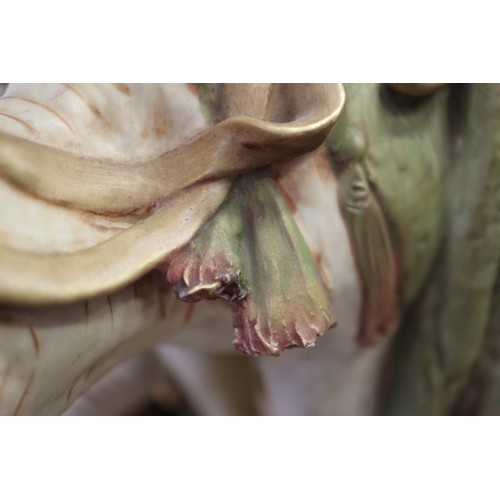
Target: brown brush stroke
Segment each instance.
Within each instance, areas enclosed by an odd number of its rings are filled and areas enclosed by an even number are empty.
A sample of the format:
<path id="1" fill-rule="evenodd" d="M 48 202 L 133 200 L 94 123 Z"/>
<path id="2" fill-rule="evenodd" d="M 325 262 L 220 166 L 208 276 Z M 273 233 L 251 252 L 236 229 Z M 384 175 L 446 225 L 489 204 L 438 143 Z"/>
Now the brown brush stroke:
<path id="1" fill-rule="evenodd" d="M 123 93 L 127 95 L 130 95 L 131 92 L 129 87 L 126 84 L 122 83 L 113 83 L 113 86 L 118 90 Z"/>
<path id="2" fill-rule="evenodd" d="M 108 126 L 110 126 L 109 122 L 103 117 L 99 109 L 93 103 L 89 102 L 85 96 L 83 95 L 71 85 L 69 84 L 62 83 L 61 85 L 62 85 L 66 88 L 71 91 L 81 99 L 93 114 L 94 114 L 100 119 Z"/>
<path id="3" fill-rule="evenodd" d="M 23 393 L 17 405 L 13 415 L 17 416 L 19 413 L 31 386 L 34 376 L 34 372 L 32 372 L 23 392 Z"/>
<path id="4" fill-rule="evenodd" d="M 25 121 L 21 119 L 6 113 L 0 111 L 0 115 L 10 118 L 16 121 L 24 126 L 30 133 L 34 134 L 37 132 L 35 128 Z"/>
<path id="5" fill-rule="evenodd" d="M 114 319 L 112 302 L 111 297 L 108 295 L 106 296 L 110 312 L 111 318 L 111 329 L 113 332 L 114 326 Z"/>
<path id="6" fill-rule="evenodd" d="M 2 379 L 0 386 L 0 398 L 2 397 L 3 391 L 6 384 L 6 382 L 10 373 L 11 366 L 8 364 Z"/>
<path id="7" fill-rule="evenodd" d="M 38 356 L 40 352 L 39 341 L 35 330 L 33 326 L 31 325 L 29 325 L 29 331 L 32 338 L 36 354 Z"/>
<path id="8" fill-rule="evenodd" d="M 44 104 L 29 98 L 13 95 L 9 95 L 11 96 L 6 96 L 1 99 L 15 99 L 27 102 L 31 104 L 36 105 L 42 108 L 54 116 L 56 116 L 59 120 L 63 122 L 68 129 L 72 132 L 75 132 L 67 120 L 58 112 L 52 108 Z"/>
<path id="9" fill-rule="evenodd" d="M 66 398 L 66 401 L 69 401 L 71 398 L 72 392 L 78 381 L 78 377 L 72 384 L 68 390 Z"/>
<path id="10" fill-rule="evenodd" d="M 198 98 L 200 97 L 200 93 L 198 87 L 196 83 L 187 83 L 186 85 L 188 89 L 194 96 Z"/>

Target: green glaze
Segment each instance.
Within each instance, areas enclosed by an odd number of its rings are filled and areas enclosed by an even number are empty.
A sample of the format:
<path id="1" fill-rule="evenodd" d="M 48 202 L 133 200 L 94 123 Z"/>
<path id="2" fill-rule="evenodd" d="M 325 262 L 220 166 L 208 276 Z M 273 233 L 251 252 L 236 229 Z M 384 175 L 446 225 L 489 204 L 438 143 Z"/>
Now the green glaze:
<path id="1" fill-rule="evenodd" d="M 491 370 L 491 361 L 499 335 L 494 303 L 498 304 L 498 297 L 494 298 L 494 286 L 498 276 L 500 249 L 500 86 L 473 84 L 463 89 L 462 129 L 458 130 L 459 147 L 450 170 L 446 196 L 446 229 L 442 252 L 438 256 L 433 277 L 407 322 L 410 334 L 402 338 L 397 351 L 400 358 L 394 374 L 394 386 L 389 398 L 388 411 L 397 414 L 417 413 L 432 414 L 446 414 L 468 408 L 468 412 L 480 411 L 495 405 L 486 385 L 473 396 L 477 377 L 488 375 L 491 384 L 495 384 L 496 370 Z M 470 406 L 473 399 L 475 408 Z"/>
<path id="2" fill-rule="evenodd" d="M 394 246 L 399 268 L 399 289 L 401 306 L 405 308 L 410 304 L 427 276 L 443 231 L 443 194 L 444 182 L 449 162 L 448 90 L 443 89 L 428 97 L 422 98 L 404 98 L 381 84 L 346 84 L 346 104 L 337 124 L 333 128 L 327 140 L 334 169 L 343 171 L 359 164 L 363 169 L 373 192 L 384 212 Z"/>
<path id="3" fill-rule="evenodd" d="M 243 176 L 236 180 L 227 199 L 218 212 L 183 252 L 172 261 L 168 270 L 167 277 L 174 287 L 179 298 L 190 301 L 196 301 L 205 298 L 223 298 L 229 301 L 232 307 L 235 332 L 235 347 L 246 354 L 278 355 L 286 348 L 294 346 L 306 347 L 314 345 L 317 336 L 323 334 L 334 322 L 330 308 L 328 294 L 322 282 L 314 259 L 274 180 L 267 173 L 257 173 Z"/>
<path id="4" fill-rule="evenodd" d="M 216 85 L 213 83 L 198 83 L 197 87 L 200 94 L 200 109 L 205 119 L 208 124 L 212 124 L 216 122 L 215 116 L 216 114 L 217 98 Z"/>
<path id="5" fill-rule="evenodd" d="M 390 276 L 387 243 L 375 244 L 373 227 L 386 225 L 399 270 L 398 288 L 400 305 L 404 320 L 398 331 L 392 355 L 390 385 L 386 393 L 386 412 L 394 414 L 500 413 L 500 399 L 494 389 L 500 389 L 500 371 L 497 367 L 500 350 L 500 328 L 498 316 L 498 284 L 495 294 L 494 289 L 499 270 L 500 233 L 500 86 L 475 84 L 442 89 L 427 97 L 403 97 L 381 85 L 346 85 L 346 108 L 327 140 L 333 167 L 339 178 L 341 200 L 361 276 L 366 287 L 364 312 L 369 311 L 376 298 L 370 299 L 370 289 L 384 289 L 369 277 L 367 262 L 373 262 L 381 275 Z M 349 188 L 356 176 L 367 179 L 365 190 L 381 207 L 383 216 L 354 218 L 344 209 L 349 203 Z"/>
<path id="6" fill-rule="evenodd" d="M 339 195 L 343 217 L 350 231 L 352 239 L 355 243 L 354 250 L 363 288 L 364 305 L 361 316 L 359 340 L 364 343 L 372 343 L 381 339 L 385 334 L 393 332 L 399 323 L 399 300 L 396 293 L 397 278 L 396 263 L 394 251 L 383 212 L 368 183 L 364 169 L 358 164 L 354 164 L 339 174 Z"/>
<path id="7" fill-rule="evenodd" d="M 349 234 L 363 289 L 360 341 L 376 341 L 381 333 L 397 329 L 388 372 L 384 411 L 390 414 L 500 413 L 500 320 L 499 315 L 500 195 L 500 89 L 494 85 L 447 86 L 425 96 L 403 96 L 381 84 L 346 84 L 346 106 L 326 141 L 339 187 L 339 202 Z M 171 266 L 168 275 L 181 297 L 189 300 L 220 295 L 230 301 L 235 319 L 236 343 L 241 351 L 253 354 L 276 354 L 290 345 L 309 345 L 331 319 L 327 297 L 312 257 L 271 177 L 254 173 L 237 180 L 221 210 Z"/>
<path id="8" fill-rule="evenodd" d="M 466 389 L 457 403 L 457 413 L 464 414 L 489 415 L 500 415 L 500 273 L 498 273 L 490 308 L 488 327 L 486 331 L 485 338 L 478 361 Z"/>

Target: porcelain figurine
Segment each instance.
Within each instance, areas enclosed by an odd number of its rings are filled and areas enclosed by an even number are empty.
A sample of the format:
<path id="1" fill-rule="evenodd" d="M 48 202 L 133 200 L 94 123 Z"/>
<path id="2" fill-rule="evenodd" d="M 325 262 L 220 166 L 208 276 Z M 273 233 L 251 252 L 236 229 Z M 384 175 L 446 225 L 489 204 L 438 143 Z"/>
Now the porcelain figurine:
<path id="1" fill-rule="evenodd" d="M 0 99 L 0 411 L 1 415 L 126 413 L 147 396 L 177 392 L 196 414 L 329 415 L 499 413 L 496 353 L 499 334 L 500 181 L 496 142 L 500 136 L 499 88 L 495 85 L 383 84 L 10 84 Z"/>

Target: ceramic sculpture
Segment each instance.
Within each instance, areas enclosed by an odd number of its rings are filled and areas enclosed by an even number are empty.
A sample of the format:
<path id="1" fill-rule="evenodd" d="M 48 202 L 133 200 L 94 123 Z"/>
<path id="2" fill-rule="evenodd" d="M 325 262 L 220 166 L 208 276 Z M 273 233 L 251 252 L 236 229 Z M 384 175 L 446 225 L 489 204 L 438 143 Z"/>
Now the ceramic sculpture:
<path id="1" fill-rule="evenodd" d="M 496 85 L 376 84 L 10 84 L 0 100 L 0 414 L 62 414 L 113 368 L 133 357 L 135 365 L 126 372 L 143 380 L 169 376 L 197 414 L 399 414 L 500 413 L 500 395 L 496 355 L 500 338 L 498 266 L 500 245 L 500 177 L 496 143 L 500 134 L 500 90 Z M 125 399 L 130 388 L 115 386 Z"/>

